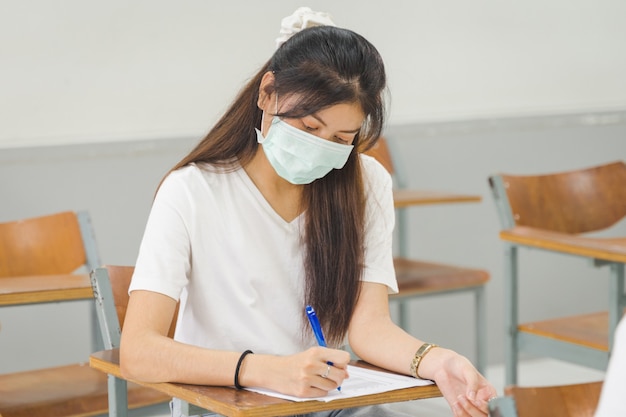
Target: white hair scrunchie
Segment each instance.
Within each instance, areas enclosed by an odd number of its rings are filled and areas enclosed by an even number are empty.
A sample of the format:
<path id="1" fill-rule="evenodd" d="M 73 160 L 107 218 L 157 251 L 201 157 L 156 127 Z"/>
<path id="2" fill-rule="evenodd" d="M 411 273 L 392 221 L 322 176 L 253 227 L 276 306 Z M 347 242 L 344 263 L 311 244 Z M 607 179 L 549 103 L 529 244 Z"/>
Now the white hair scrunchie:
<path id="1" fill-rule="evenodd" d="M 324 12 L 316 12 L 307 7 L 299 7 L 293 14 L 282 19 L 281 22 L 280 36 L 276 40 L 276 47 L 277 49 L 294 34 L 306 28 L 317 26 L 336 26 L 329 14 Z"/>

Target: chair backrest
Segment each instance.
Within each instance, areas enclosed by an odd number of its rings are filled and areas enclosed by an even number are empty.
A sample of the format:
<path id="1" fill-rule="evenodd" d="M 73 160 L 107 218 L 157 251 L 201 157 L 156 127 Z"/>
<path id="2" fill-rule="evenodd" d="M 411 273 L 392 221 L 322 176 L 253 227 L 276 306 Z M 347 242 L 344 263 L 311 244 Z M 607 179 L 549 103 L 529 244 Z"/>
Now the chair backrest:
<path id="1" fill-rule="evenodd" d="M 599 400 L 602 387 L 602 381 L 585 383 L 553 386 L 531 387 L 524 387 L 513 385 L 505 388 L 505 395 L 514 398 L 516 417 L 593 417 Z M 508 417 L 508 414 L 501 413 L 502 417 Z"/>
<path id="2" fill-rule="evenodd" d="M 116 266 L 109 265 L 96 268 L 91 272 L 91 281 L 96 303 L 96 308 L 102 336 L 106 350 L 119 347 L 123 325 L 129 300 L 129 295 L 128 291 L 134 270 L 134 266 Z M 168 337 L 173 337 L 175 329 L 178 311 L 178 306 L 168 333 Z"/>
<path id="3" fill-rule="evenodd" d="M 620 161 L 584 169 L 540 175 L 518 175 L 502 174 L 491 176 L 489 181 L 495 201 L 499 211 L 502 227 L 506 229 L 516 226 L 525 226 L 558 232 L 575 234 L 603 230 L 613 225 L 626 216 L 626 163 Z"/>
<path id="4" fill-rule="evenodd" d="M 99 265 L 98 253 L 89 214 L 85 211 L 75 212 L 68 211 L 39 217 L 0 223 L 0 277 L 17 276 L 63 274 L 72 273 L 84 266 L 89 271 Z"/>

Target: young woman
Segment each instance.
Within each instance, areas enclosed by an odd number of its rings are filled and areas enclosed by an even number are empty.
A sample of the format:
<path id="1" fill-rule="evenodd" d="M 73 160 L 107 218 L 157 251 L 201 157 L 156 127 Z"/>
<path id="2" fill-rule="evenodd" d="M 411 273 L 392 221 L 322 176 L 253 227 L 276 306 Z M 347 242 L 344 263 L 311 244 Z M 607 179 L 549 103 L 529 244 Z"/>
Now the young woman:
<path id="1" fill-rule="evenodd" d="M 121 366 L 125 377 L 151 382 L 172 381 L 196 384 L 261 387 L 304 398 L 321 396 L 343 384 L 350 355 L 341 348 L 346 340 L 358 357 L 386 369 L 436 381 L 456 416 L 486 416 L 488 400 L 497 392 L 465 358 L 450 350 L 423 343 L 396 326 L 389 316 L 388 293 L 397 292 L 391 248 L 394 214 L 390 176 L 377 161 L 360 153 L 373 145 L 381 134 L 384 118 L 383 95 L 386 79 L 383 63 L 376 49 L 359 34 L 329 25 L 319 26 L 319 15 L 302 9 L 296 17 L 296 33 L 285 41 L 242 91 L 208 135 L 163 179 L 154 201 L 136 265 L 121 344 Z M 330 347 L 318 347 L 305 314 L 305 305 L 314 305 Z M 342 410 L 340 415 L 400 415 L 384 406 Z M 180 307 L 175 338 L 170 340 L 166 335 L 180 299 Z"/>

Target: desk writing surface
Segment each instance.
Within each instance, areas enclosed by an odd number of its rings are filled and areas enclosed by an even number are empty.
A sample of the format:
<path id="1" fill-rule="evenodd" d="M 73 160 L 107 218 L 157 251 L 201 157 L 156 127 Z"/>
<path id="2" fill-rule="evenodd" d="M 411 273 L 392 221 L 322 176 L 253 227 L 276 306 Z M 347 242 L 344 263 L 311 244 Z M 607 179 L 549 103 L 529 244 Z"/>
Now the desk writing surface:
<path id="1" fill-rule="evenodd" d="M 589 237 L 584 235 L 575 235 L 550 231 L 524 226 L 517 226 L 510 229 L 504 230 L 500 232 L 500 239 L 513 243 L 546 249 L 578 256 L 589 257 L 611 262 L 619 262 L 626 263 L 626 237 L 612 237 L 608 238 L 600 237 Z"/>
<path id="2" fill-rule="evenodd" d="M 429 190 L 403 189 L 395 189 L 393 192 L 394 204 L 396 208 L 401 208 L 419 205 L 446 204 L 456 203 L 479 202 L 483 199 L 480 195 L 474 195 L 453 193 Z"/>
<path id="3" fill-rule="evenodd" d="M 0 277 L 0 306 L 40 303 L 68 300 L 93 299 L 93 294 L 89 276 L 85 274 L 64 274 L 60 275 L 42 275 L 34 276 Z"/>
<path id="4" fill-rule="evenodd" d="M 441 397 L 441 393 L 435 384 L 392 391 L 376 394 L 324 402 L 315 400 L 299 402 L 294 402 L 245 390 L 239 390 L 229 387 L 204 386 L 175 383 L 144 383 L 137 381 L 132 381 L 138 384 L 149 387 L 186 401 L 190 403 L 230 417 L 258 417 L 287 416 L 312 412 L 386 403 Z M 119 365 L 119 349 L 112 349 L 94 353 L 90 357 L 90 366 L 106 373 L 121 377 Z M 374 369 L 380 369 L 361 362 L 353 364 Z"/>

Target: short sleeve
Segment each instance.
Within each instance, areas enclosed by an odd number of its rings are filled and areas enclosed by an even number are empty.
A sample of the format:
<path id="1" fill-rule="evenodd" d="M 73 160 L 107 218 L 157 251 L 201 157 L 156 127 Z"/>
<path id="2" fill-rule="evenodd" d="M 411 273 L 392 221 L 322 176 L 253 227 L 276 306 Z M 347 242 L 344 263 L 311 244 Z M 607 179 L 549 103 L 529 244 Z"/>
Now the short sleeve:
<path id="1" fill-rule="evenodd" d="M 148 219 L 140 247 L 129 291 L 140 290 L 147 290 L 161 293 L 177 300 L 188 281 L 191 252 L 188 220 L 193 209 L 188 177 L 193 175 L 193 167 L 186 167 L 181 170 L 172 172 L 164 179 L 155 197 Z"/>
<path id="2" fill-rule="evenodd" d="M 365 266 L 362 280 L 368 282 L 382 283 L 388 286 L 390 293 L 397 293 L 398 289 L 393 262 L 393 253 L 392 249 L 395 214 L 393 202 L 392 179 L 390 175 L 384 167 L 372 157 L 361 154 L 361 160 L 363 169 L 366 200 L 365 261 Z"/>

